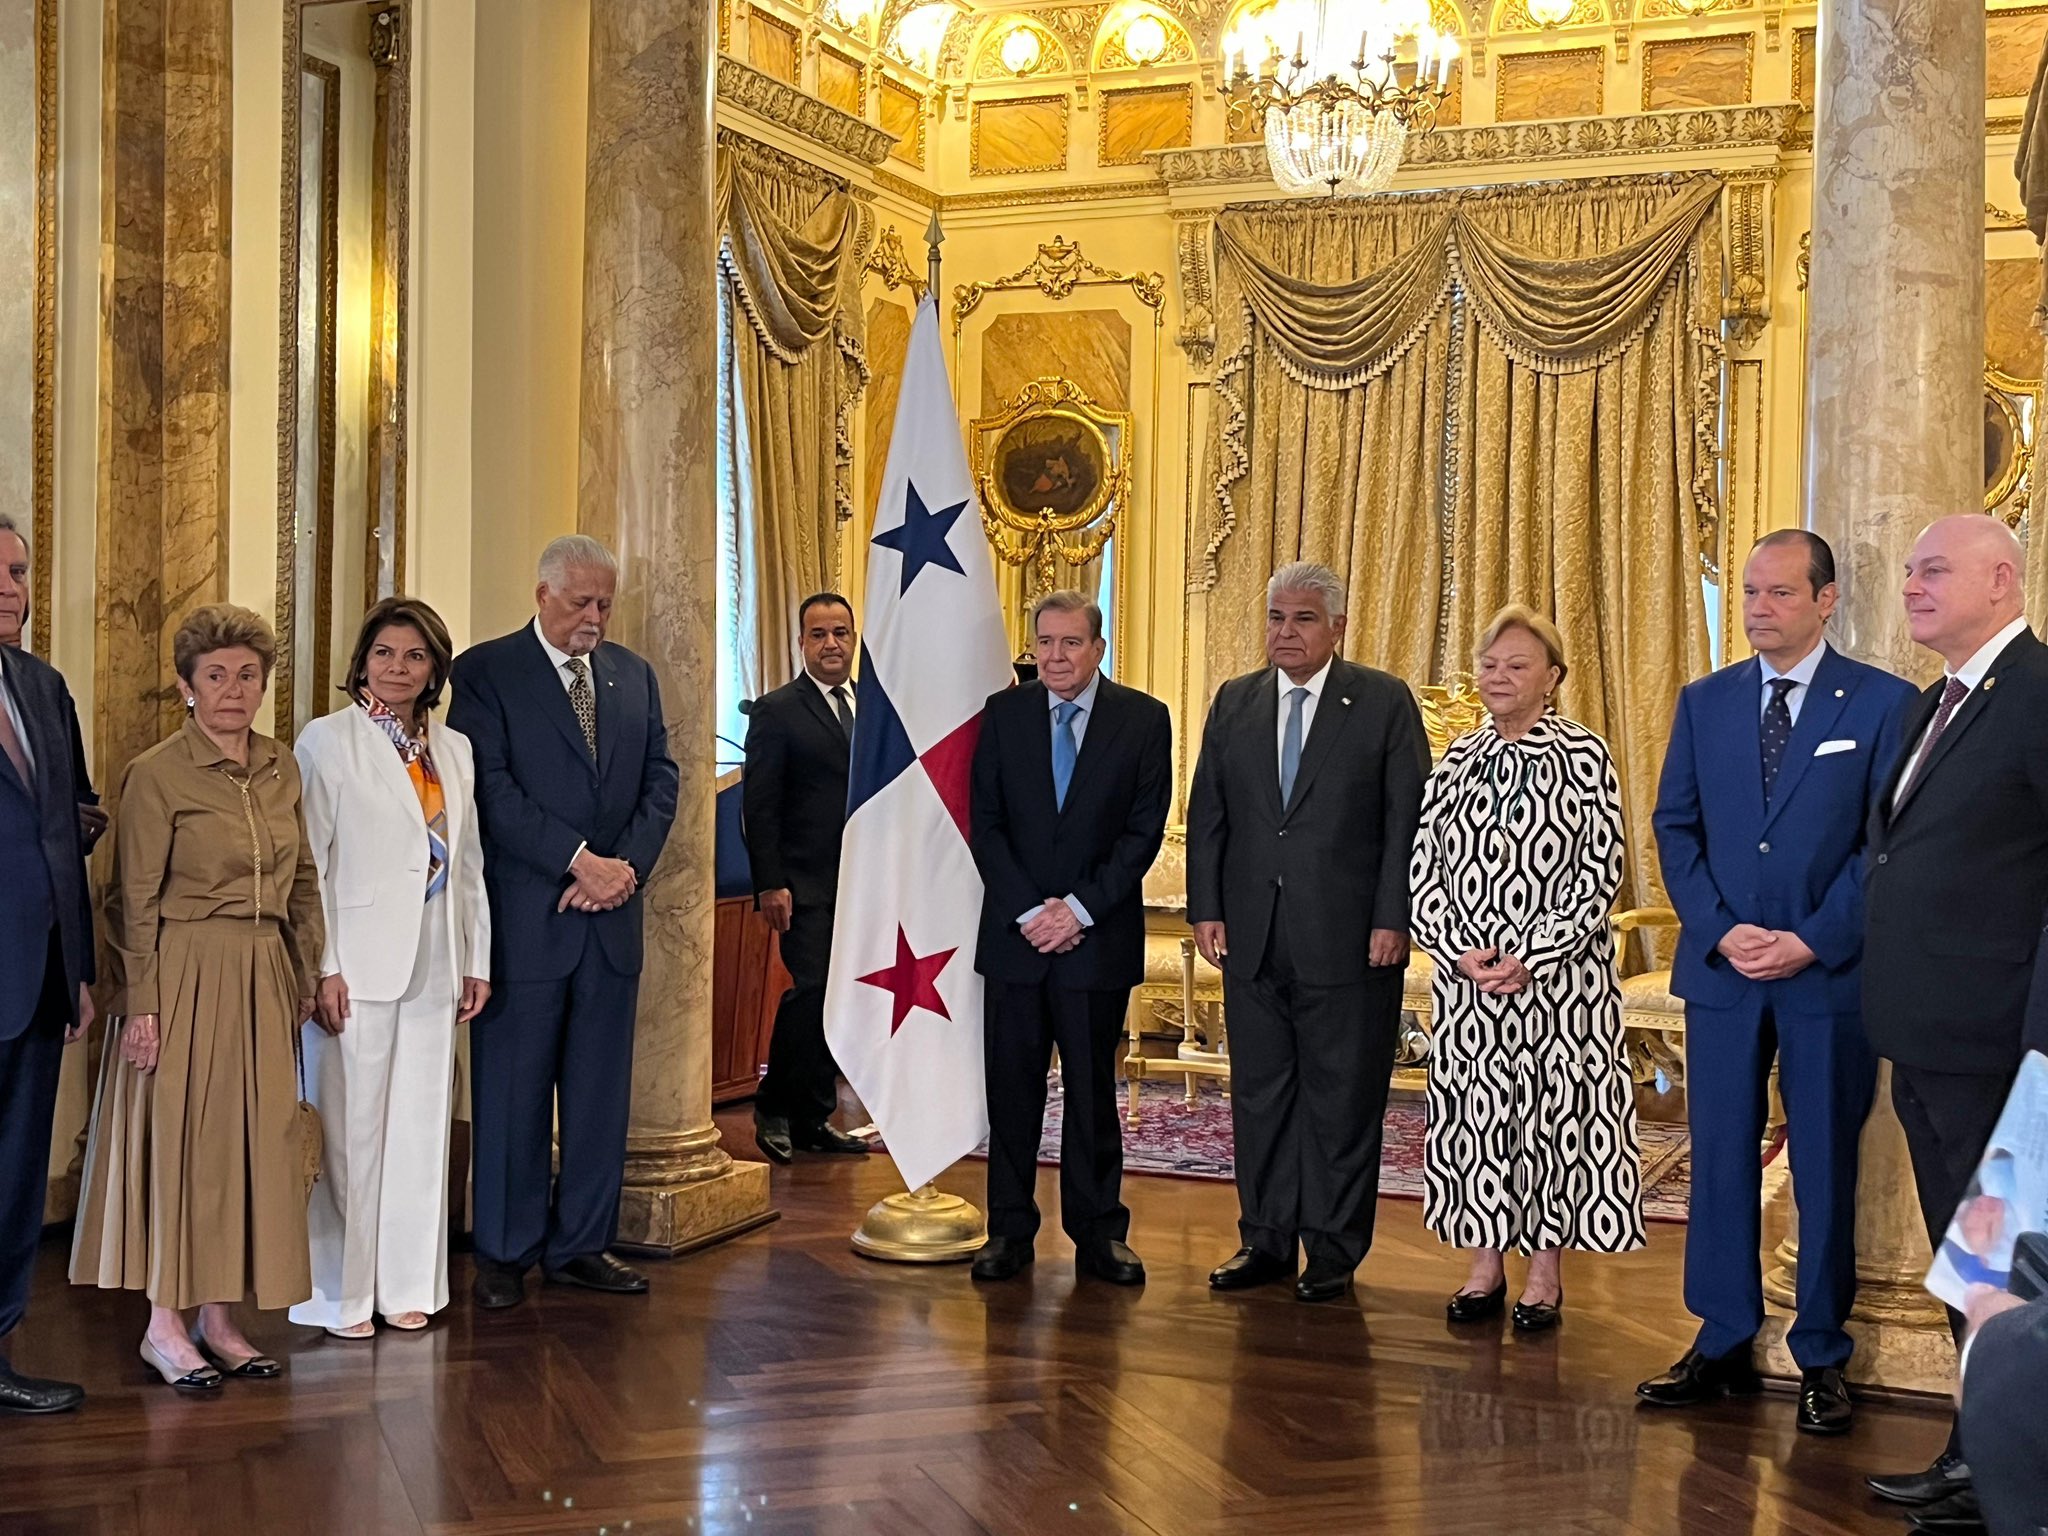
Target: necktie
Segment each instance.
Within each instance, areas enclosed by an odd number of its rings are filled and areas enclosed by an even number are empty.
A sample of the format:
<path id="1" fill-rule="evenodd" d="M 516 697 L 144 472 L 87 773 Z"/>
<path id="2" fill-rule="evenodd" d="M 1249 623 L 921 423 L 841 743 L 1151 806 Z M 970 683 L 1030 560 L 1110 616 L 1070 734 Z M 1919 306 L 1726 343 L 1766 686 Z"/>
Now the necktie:
<path id="1" fill-rule="evenodd" d="M 1301 759 L 1303 742 L 1303 712 L 1309 691 L 1304 687 L 1294 687 L 1288 695 L 1289 710 L 1282 737 L 1280 769 L 1280 791 L 1283 810 L 1290 805 Z"/>
<path id="2" fill-rule="evenodd" d="M 1970 690 L 1958 677 L 1949 676 L 1923 748 L 1893 797 L 1893 805 L 1897 806 L 1906 796 L 1909 787 L 1915 783 L 1931 757 L 1938 741 L 1950 722 L 1955 711 Z"/>
<path id="3" fill-rule="evenodd" d="M 1080 712 L 1080 706 L 1071 701 L 1064 701 L 1055 707 L 1052 763 L 1057 807 L 1063 809 L 1077 760 L 1078 750 L 1072 722 Z"/>
<path id="4" fill-rule="evenodd" d="M 0 752 L 4 752 L 24 786 L 33 789 L 34 782 L 25 751 L 13 724 L 4 696 L 0 696 Z"/>
<path id="5" fill-rule="evenodd" d="M 835 713 L 844 736 L 850 743 L 854 733 L 854 718 L 851 712 L 846 689 L 843 684 L 830 689 L 830 695 Z"/>
<path id="6" fill-rule="evenodd" d="M 1768 807 L 1793 726 L 1788 700 L 1791 690 L 1798 685 L 1795 679 L 1779 676 L 1768 683 L 1773 695 L 1763 710 L 1761 726 L 1761 749 L 1763 796 Z"/>
<path id="7" fill-rule="evenodd" d="M 587 663 L 582 657 L 572 657 L 565 663 L 573 679 L 569 690 L 569 699 L 593 762 L 597 755 L 597 736 L 594 697 Z"/>

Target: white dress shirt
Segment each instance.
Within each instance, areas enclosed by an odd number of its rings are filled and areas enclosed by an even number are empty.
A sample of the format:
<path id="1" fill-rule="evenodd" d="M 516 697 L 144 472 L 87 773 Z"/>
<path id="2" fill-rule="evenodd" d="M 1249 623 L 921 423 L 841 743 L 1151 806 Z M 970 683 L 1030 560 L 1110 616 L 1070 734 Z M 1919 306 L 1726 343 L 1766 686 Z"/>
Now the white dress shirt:
<path id="1" fill-rule="evenodd" d="M 1954 677 L 1963 683 L 1965 691 L 1950 719 L 1961 710 L 1988 672 L 1991 665 L 2007 645 L 2028 626 L 2023 615 L 2009 622 L 1971 656 L 1961 667 L 1945 672 L 1945 677 Z M 1917 771 L 1933 726 L 1933 716 L 1922 733 L 1904 769 L 1896 781 L 1899 786 L 1911 785 Z"/>
<path id="2" fill-rule="evenodd" d="M 37 763 L 24 718 L 7 680 L 4 655 L 0 655 L 0 708 L 4 708 L 13 727 L 15 736 L 32 775 L 36 772 Z"/>
<path id="3" fill-rule="evenodd" d="M 1071 719 L 1070 728 L 1075 740 L 1077 760 L 1098 695 L 1102 674 L 1098 671 L 1085 688 L 1069 702 L 1048 688 L 1046 692 L 1050 732 L 1057 732 L 1056 710 L 1064 703 L 1071 702 L 1079 707 L 1079 712 Z M 1062 899 L 1084 929 L 1094 926 L 1092 917 L 1074 894 L 1070 893 Z M 1042 902 L 1020 916 L 1017 921 L 1020 927 L 1034 920 L 1045 908 Z"/>
<path id="4" fill-rule="evenodd" d="M 1775 679 L 1786 678 L 1791 680 L 1797 685 L 1786 692 L 1786 702 L 1791 720 L 1796 725 L 1813 680 L 1827 647 L 1824 638 L 1800 661 L 1785 672 L 1779 673 L 1766 658 L 1758 657 L 1761 674 L 1761 695 L 1760 712 L 1768 707 L 1772 698 L 1771 684 Z"/>
<path id="5" fill-rule="evenodd" d="M 1289 696 L 1297 686 L 1307 688 L 1307 697 L 1302 701 L 1301 720 L 1302 743 L 1305 748 L 1322 693 L 1326 685 L 1334 663 L 1334 656 L 1306 683 L 1296 684 L 1283 669 L 1275 669 L 1280 702 L 1276 734 L 1276 780 L 1282 770 L 1280 766 L 1284 759 L 1286 730 L 1290 709 Z"/>
<path id="6" fill-rule="evenodd" d="M 828 709 L 834 710 L 836 719 L 837 707 L 832 696 L 834 690 L 832 685 L 828 685 L 806 670 L 804 674 L 822 694 Z M 855 689 L 850 678 L 848 681 L 838 686 L 843 689 L 846 713 L 849 718 L 857 718 L 857 710 L 855 702 Z"/>

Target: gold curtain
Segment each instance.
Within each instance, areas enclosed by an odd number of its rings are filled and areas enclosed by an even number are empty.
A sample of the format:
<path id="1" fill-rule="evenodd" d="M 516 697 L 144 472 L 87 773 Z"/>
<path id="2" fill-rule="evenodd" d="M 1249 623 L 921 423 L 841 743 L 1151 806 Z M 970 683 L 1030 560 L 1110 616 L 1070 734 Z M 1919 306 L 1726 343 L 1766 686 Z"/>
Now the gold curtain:
<path id="1" fill-rule="evenodd" d="M 1202 576 L 1211 589 L 1209 675 L 1216 680 L 1257 665 L 1264 580 L 1277 563 L 1319 559 L 1347 577 L 1352 595 L 1346 654 L 1420 684 L 1467 667 L 1470 640 L 1503 602 L 1524 601 L 1556 618 L 1572 667 L 1559 704 L 1613 745 L 1630 828 L 1625 904 L 1661 901 L 1648 825 L 1676 692 L 1710 664 L 1700 579 L 1713 524 L 1720 385 L 1718 178 L 1691 176 L 1612 180 L 1374 200 L 1360 205 L 1227 210 L 1217 219 L 1219 363 L 1208 463 L 1215 492 Z"/>
<path id="2" fill-rule="evenodd" d="M 721 240 L 721 288 L 730 306 L 727 381 L 733 409 L 722 433 L 740 509 L 735 570 L 727 572 L 744 696 L 755 697 L 794 675 L 797 605 L 805 595 L 835 586 L 838 573 L 838 523 L 852 514 L 850 411 L 867 379 L 859 292 L 860 211 L 840 179 L 744 141 L 722 136 L 718 151 L 716 196 Z"/>

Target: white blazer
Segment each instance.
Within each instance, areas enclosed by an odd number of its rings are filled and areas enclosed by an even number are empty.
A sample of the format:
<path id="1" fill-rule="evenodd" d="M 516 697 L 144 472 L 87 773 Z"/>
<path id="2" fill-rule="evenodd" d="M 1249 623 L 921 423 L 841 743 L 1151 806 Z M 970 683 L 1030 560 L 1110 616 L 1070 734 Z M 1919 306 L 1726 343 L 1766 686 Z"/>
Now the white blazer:
<path id="1" fill-rule="evenodd" d="M 404 998 L 417 960 L 427 867 L 427 842 L 418 795 L 391 740 L 360 707 L 351 706 L 308 723 L 296 738 L 295 753 L 301 768 L 306 829 L 318 865 L 327 933 L 321 975 L 341 974 L 353 999 L 389 1003 Z M 475 804 L 473 755 L 467 738 L 432 719 L 429 726 L 429 750 L 443 787 L 448 823 L 449 879 L 439 904 L 450 927 L 448 951 L 459 963 L 450 982 L 452 1002 L 464 976 L 488 980 L 491 930 Z"/>

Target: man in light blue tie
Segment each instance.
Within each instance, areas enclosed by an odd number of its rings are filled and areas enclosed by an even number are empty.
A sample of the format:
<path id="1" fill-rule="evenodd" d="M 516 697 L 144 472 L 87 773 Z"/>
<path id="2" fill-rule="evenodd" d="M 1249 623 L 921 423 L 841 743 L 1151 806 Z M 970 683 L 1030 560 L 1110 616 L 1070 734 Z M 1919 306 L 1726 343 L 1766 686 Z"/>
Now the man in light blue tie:
<path id="1" fill-rule="evenodd" d="M 1106 648 L 1100 608 L 1079 592 L 1055 592 L 1039 600 L 1032 615 L 1039 680 L 987 701 L 973 766 L 970 843 L 985 886 L 976 965 L 985 980 L 985 1080 L 990 1127 L 988 1200 L 991 1237 L 972 1267 L 977 1280 L 1006 1280 L 1031 1262 L 1039 1218 L 1035 1190 L 1051 1051 L 1059 1047 L 1065 1104 L 1060 1161 L 1061 1221 L 1076 1248 L 1076 1271 L 1125 1286 L 1143 1282 L 1143 1265 L 1126 1244 L 1130 1214 L 1119 1199 L 1123 1148 L 1115 1091 L 1123 1020 L 1131 989 L 1142 980 L 1144 931 L 1141 882 L 1160 846 L 1171 797 L 1171 720 L 1163 703 L 1101 675 Z"/>

